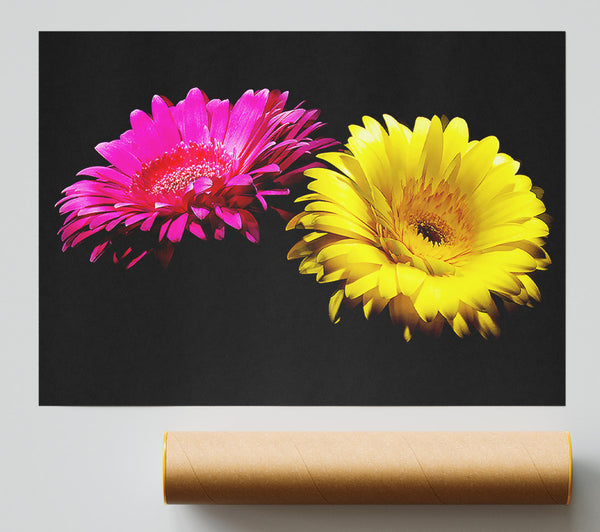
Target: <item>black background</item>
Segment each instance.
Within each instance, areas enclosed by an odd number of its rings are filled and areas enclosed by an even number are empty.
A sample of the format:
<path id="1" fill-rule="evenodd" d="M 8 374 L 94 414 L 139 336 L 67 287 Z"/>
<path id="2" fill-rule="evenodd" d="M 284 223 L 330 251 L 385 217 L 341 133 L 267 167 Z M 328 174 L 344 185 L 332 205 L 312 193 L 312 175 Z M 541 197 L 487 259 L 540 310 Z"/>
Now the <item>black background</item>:
<path id="1" fill-rule="evenodd" d="M 563 405 L 565 400 L 565 33 L 40 33 L 40 355 L 39 400 L 42 405 Z M 137 107 L 149 112 L 152 95 L 161 93 L 177 103 L 196 85 L 213 98 L 236 100 L 248 87 L 290 90 L 289 107 L 306 99 L 306 107 L 322 109 L 321 119 L 328 123 L 321 134 L 346 142 L 349 126 L 368 114 L 379 120 L 385 112 L 412 127 L 416 116 L 448 115 L 466 118 L 473 140 L 496 134 L 504 151 L 522 162 L 521 171 L 545 190 L 544 202 L 554 219 L 547 247 L 553 261 L 549 271 L 536 273 L 543 303 L 502 316 L 502 337 L 486 341 L 476 333 L 461 341 L 447 326 L 439 339 L 417 334 L 406 344 L 401 329 L 393 326 L 386 311 L 367 322 L 360 308 L 344 311 L 340 325 L 330 325 L 326 308 L 335 283 L 321 285 L 297 272 L 298 261 L 286 261 L 286 253 L 303 233 L 283 230 L 286 223 L 272 213 L 261 217 L 261 244 L 252 245 L 232 229 L 222 242 L 202 242 L 188 234 L 178 248 L 167 271 L 148 257 L 129 271 L 112 264 L 108 255 L 95 264 L 89 262 L 90 247 L 84 244 L 63 254 L 57 233 L 62 221 L 54 204 L 81 168 L 106 163 L 92 148 L 98 143 L 116 138 L 129 127 L 128 114 Z M 292 200 L 281 197 L 272 204 L 288 208 Z"/>

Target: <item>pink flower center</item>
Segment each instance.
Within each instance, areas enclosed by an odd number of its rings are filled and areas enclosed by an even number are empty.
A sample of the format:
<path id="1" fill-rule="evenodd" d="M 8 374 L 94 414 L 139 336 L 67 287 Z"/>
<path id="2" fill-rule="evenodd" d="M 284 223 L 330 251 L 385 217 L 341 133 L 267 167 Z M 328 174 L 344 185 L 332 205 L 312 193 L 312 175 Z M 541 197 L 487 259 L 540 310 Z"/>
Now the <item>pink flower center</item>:
<path id="1" fill-rule="evenodd" d="M 222 180 L 231 173 L 234 165 L 234 159 L 217 144 L 199 144 L 191 142 L 187 144 L 180 143 L 173 149 L 150 162 L 143 164 L 142 170 L 135 175 L 132 180 L 132 190 L 139 190 L 152 196 L 181 195 L 185 192 L 189 185 L 201 178 L 210 178 L 214 184 Z"/>

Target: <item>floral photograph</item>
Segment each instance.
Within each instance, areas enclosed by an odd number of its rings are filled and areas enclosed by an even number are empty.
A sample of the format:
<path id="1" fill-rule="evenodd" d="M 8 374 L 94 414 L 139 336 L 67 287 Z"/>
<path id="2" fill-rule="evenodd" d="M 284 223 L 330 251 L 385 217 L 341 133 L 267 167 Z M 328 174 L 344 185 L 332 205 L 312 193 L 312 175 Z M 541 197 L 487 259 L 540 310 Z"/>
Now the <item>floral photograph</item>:
<path id="1" fill-rule="evenodd" d="M 564 32 L 44 32 L 40 33 L 39 190 L 40 318 L 39 403 L 45 405 L 565 405 L 565 38 Z"/>

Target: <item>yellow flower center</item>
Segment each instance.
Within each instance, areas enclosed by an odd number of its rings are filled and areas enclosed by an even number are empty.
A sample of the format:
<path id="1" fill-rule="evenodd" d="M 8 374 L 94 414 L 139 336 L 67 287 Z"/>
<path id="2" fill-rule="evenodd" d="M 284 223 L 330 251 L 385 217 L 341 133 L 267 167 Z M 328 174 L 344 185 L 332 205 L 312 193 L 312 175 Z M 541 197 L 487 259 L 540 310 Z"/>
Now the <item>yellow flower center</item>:
<path id="1" fill-rule="evenodd" d="M 434 213 L 418 213 L 420 214 L 411 215 L 408 220 L 410 226 L 412 226 L 425 240 L 429 240 L 434 245 L 441 245 L 450 243 L 452 240 L 452 229 L 448 225 L 441 217 Z"/>
<path id="2" fill-rule="evenodd" d="M 401 191 L 401 196 L 393 200 L 392 220 L 378 216 L 377 230 L 380 237 L 381 247 L 394 262 L 408 263 L 432 273 L 431 261 L 444 262 L 451 268 L 465 254 L 471 252 L 474 233 L 472 219 L 464 197 L 458 189 L 445 182 L 433 189 L 431 184 L 424 185 L 420 180 L 410 180 Z"/>

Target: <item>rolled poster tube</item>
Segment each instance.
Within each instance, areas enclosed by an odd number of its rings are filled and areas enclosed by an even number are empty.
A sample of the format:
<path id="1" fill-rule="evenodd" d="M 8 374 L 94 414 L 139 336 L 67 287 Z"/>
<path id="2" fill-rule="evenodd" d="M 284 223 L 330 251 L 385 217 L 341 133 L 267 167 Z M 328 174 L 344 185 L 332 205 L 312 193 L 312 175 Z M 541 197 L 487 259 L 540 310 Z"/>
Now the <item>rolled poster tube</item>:
<path id="1" fill-rule="evenodd" d="M 163 478 L 165 503 L 192 504 L 568 504 L 570 500 L 572 472 L 571 444 L 569 432 L 167 432 L 164 437 Z"/>

